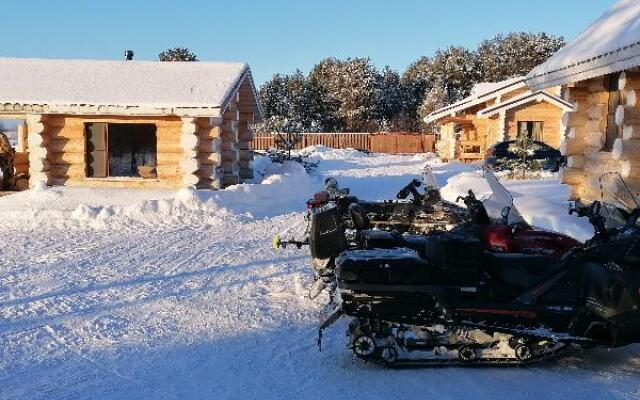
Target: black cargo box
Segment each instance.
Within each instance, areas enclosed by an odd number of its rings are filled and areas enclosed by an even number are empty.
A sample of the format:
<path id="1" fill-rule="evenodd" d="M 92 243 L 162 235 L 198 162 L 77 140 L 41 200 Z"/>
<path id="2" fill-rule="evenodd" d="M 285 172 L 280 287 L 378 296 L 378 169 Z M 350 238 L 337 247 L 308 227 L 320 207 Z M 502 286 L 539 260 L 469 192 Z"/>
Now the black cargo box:
<path id="1" fill-rule="evenodd" d="M 359 285 L 421 285 L 429 283 L 432 269 L 428 262 L 423 259 L 414 251 L 404 248 L 397 248 L 393 249 L 353 250 L 342 253 L 336 260 L 336 277 L 340 287 L 342 283 L 352 287 Z"/>
<path id="2" fill-rule="evenodd" d="M 309 236 L 310 251 L 313 258 L 327 259 L 338 255 L 348 247 L 343 227 L 340 218 L 340 214 L 336 206 L 330 205 L 322 208 L 312 213 Z"/>

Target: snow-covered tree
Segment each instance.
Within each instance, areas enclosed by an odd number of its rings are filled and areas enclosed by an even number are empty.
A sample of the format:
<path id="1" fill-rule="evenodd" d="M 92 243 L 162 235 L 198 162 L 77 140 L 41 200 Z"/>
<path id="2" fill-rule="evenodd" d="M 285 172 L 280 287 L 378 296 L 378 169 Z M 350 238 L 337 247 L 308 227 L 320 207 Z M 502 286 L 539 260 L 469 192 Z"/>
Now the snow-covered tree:
<path id="1" fill-rule="evenodd" d="M 158 56 L 159 61 L 198 61 L 196 55 L 187 48 L 179 47 L 175 47 L 161 52 Z"/>
<path id="2" fill-rule="evenodd" d="M 310 74 L 311 80 L 328 95 L 327 101 L 331 103 L 335 102 L 338 106 L 336 115 L 343 130 L 351 132 L 372 130 L 377 124 L 376 116 L 378 100 L 381 95 L 381 79 L 379 73 L 368 58 L 360 58 L 341 60 L 330 58 L 324 60 L 315 66 Z"/>
<path id="3" fill-rule="evenodd" d="M 482 80 L 494 82 L 517 76 L 525 75 L 535 67 L 543 62 L 565 45 L 565 38 L 541 33 L 513 32 L 505 36 L 498 35 L 481 43 L 476 52 Z"/>
<path id="4" fill-rule="evenodd" d="M 447 102 L 452 103 L 468 96 L 474 84 L 479 81 L 480 76 L 475 54 L 466 48 L 451 46 L 444 50 L 437 50 L 433 60 L 433 76 L 441 80 L 445 89 L 447 96 Z"/>
<path id="5" fill-rule="evenodd" d="M 429 91 L 426 92 L 424 96 L 421 104 L 418 110 L 418 122 L 422 125 L 423 129 L 421 130 L 428 132 L 434 132 L 435 127 L 431 124 L 425 124 L 422 122 L 424 118 L 436 110 L 447 105 L 447 93 L 444 84 L 442 80 L 438 80 Z"/>
<path id="6" fill-rule="evenodd" d="M 379 122 L 379 130 L 383 131 L 402 130 L 401 123 L 398 119 L 401 118 L 401 113 L 404 108 L 403 95 L 403 90 L 400 75 L 388 66 L 386 66 L 382 73 L 381 80 L 381 91 L 378 99 L 377 112 L 377 118 Z"/>
<path id="7" fill-rule="evenodd" d="M 299 70 L 291 75 L 274 75 L 272 79 L 264 84 L 261 88 L 259 94 L 264 113 L 266 118 L 264 122 L 256 126 L 258 132 L 281 132 L 288 131 L 309 132 L 330 131 L 336 129 L 336 108 L 326 97 L 321 88 L 316 85 L 313 81 L 303 75 Z"/>

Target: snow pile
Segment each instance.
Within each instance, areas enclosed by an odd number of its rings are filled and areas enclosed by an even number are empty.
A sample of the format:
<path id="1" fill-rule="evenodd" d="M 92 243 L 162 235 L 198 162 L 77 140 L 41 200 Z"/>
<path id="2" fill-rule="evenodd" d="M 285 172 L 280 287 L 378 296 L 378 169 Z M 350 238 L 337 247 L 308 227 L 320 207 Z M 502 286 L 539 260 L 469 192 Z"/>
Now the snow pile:
<path id="1" fill-rule="evenodd" d="M 514 198 L 514 204 L 524 219 L 530 224 L 534 226 L 566 234 L 583 242 L 593 237 L 593 228 L 587 219 L 569 215 L 569 204 L 567 200 L 569 196 L 569 190 L 567 186 L 559 184 L 555 179 L 542 179 L 537 181 L 502 181 L 501 183 L 510 191 Z M 465 196 L 469 189 L 473 190 L 477 197 L 482 199 L 491 195 L 491 191 L 480 170 L 473 172 L 464 172 L 449 179 L 447 185 L 441 189 L 442 197 L 449 201 L 455 201 L 458 196 Z"/>
<path id="2" fill-rule="evenodd" d="M 232 186 L 224 190 L 215 192 L 203 192 L 202 195 L 213 201 L 219 208 L 223 208 L 234 214 L 242 214 L 254 218 L 263 218 L 303 211 L 305 207 L 305 203 L 313 193 L 315 188 L 310 176 L 299 163 L 291 161 L 284 164 L 269 164 L 265 170 L 265 176 L 260 184 L 244 184 Z"/>

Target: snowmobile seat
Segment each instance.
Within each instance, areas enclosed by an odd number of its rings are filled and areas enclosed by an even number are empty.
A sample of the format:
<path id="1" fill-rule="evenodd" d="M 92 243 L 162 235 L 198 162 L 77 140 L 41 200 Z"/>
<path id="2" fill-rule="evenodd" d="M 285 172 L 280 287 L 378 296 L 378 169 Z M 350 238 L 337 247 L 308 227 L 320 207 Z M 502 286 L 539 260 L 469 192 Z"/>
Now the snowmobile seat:
<path id="1" fill-rule="evenodd" d="M 351 250 L 343 252 L 336 260 L 336 275 L 338 286 L 347 289 L 365 291 L 373 289 L 379 291 L 396 291 L 398 286 L 412 286 L 430 284 L 431 278 L 432 266 L 415 252 L 405 248 L 395 248 L 391 249 Z"/>
<path id="2" fill-rule="evenodd" d="M 490 275 L 504 283 L 524 289 L 532 287 L 539 283 L 558 269 L 562 264 L 555 258 L 543 255 L 515 253 L 495 253 L 491 252 L 487 254 L 487 271 Z"/>
<path id="3" fill-rule="evenodd" d="M 438 232 L 425 236 L 425 259 L 436 266 L 437 275 L 438 279 L 444 282 L 454 284 L 462 284 L 475 283 L 479 279 L 484 250 L 482 241 L 474 237 L 462 233 L 450 232 Z"/>
<path id="4" fill-rule="evenodd" d="M 424 259 L 425 251 L 426 237 L 422 235 L 402 235 L 395 231 L 367 230 L 360 232 L 359 243 L 361 248 L 366 250 L 379 249 L 404 248 L 408 248 L 415 251 Z"/>

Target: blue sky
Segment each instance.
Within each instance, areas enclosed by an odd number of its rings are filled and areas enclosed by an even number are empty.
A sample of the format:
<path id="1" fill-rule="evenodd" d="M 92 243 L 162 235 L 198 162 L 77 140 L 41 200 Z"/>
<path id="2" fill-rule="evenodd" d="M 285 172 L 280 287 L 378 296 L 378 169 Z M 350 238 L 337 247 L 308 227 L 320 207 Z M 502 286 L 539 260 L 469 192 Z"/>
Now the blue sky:
<path id="1" fill-rule="evenodd" d="M 249 0 L 206 1 L 194 0 L 169 1 L 123 0 L 94 1 L 84 0 L 45 1 L 41 0 L 2 0 L 0 10 L 3 15 L 0 25 L 0 56 L 118 59 L 126 48 L 134 49 L 137 59 L 155 59 L 160 51 L 173 46 L 189 47 L 203 60 L 247 61 L 252 69 L 258 85 L 277 72 L 289 73 L 299 68 L 306 72 L 323 57 L 369 57 L 380 67 L 387 65 L 400 70 L 422 55 L 432 55 L 435 49 L 452 45 L 474 46 L 484 38 L 512 31 L 543 31 L 572 38 L 616 1 L 610 0 L 380 0 L 255 1 Z"/>

